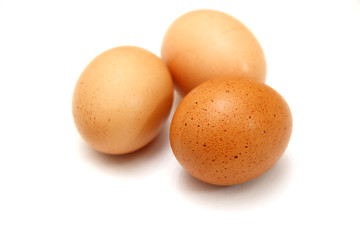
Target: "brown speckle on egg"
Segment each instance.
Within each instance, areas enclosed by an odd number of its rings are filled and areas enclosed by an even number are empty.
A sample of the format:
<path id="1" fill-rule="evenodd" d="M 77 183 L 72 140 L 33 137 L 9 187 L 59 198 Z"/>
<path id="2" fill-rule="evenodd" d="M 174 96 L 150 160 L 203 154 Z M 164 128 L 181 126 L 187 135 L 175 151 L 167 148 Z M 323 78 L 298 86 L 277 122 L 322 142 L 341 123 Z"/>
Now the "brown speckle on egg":
<path id="1" fill-rule="evenodd" d="M 221 78 L 208 81 L 195 88 L 182 100 L 177 109 L 172 120 L 170 132 L 170 140 L 173 153 L 181 165 L 193 176 L 205 182 L 217 185 L 233 185 L 248 181 L 259 176 L 271 168 L 279 159 L 287 147 L 290 138 L 292 127 L 292 121 L 290 109 L 284 99 L 274 90 L 265 84 L 252 80 L 237 78 Z M 187 119 L 196 119 L 197 125 L 183 125 Z"/>

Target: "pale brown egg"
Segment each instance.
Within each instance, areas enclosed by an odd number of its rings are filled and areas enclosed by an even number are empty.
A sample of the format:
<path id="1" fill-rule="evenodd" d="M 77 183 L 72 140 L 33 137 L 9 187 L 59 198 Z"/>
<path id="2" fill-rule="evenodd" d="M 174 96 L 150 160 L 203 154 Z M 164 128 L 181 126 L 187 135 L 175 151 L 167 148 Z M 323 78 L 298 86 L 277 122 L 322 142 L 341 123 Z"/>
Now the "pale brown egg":
<path id="1" fill-rule="evenodd" d="M 78 131 L 84 140 L 95 149 L 101 152 L 111 154 L 122 154 L 134 151 L 142 147 L 154 139 L 161 129 L 170 112 L 173 98 L 173 83 L 169 72 L 165 64 L 158 57 L 146 50 L 138 47 L 125 46 L 114 48 L 104 52 L 91 61 L 82 73 L 76 85 L 73 96 L 72 108 L 74 121 Z"/>
<path id="2" fill-rule="evenodd" d="M 171 123 L 170 136 L 171 147 L 176 158 L 179 162 L 191 175 L 204 182 L 217 185 L 233 185 L 248 181 L 259 176 L 271 168 L 280 158 L 284 152 L 290 139 L 292 128 L 292 116 L 288 105 L 281 95 L 265 84 L 257 81 L 235 78 L 220 78 L 205 82 L 194 89 L 182 100 L 176 110 Z"/>
<path id="3" fill-rule="evenodd" d="M 201 83 L 211 79 L 225 76 L 232 77 L 241 77 L 254 79 L 261 82 L 265 82 L 266 74 L 266 62 L 262 48 L 256 38 L 248 28 L 235 18 L 225 13 L 213 10 L 197 10 L 185 14 L 176 19 L 168 29 L 163 40 L 161 52 L 162 58 L 167 65 L 173 77 L 177 90 L 184 95 Z"/>

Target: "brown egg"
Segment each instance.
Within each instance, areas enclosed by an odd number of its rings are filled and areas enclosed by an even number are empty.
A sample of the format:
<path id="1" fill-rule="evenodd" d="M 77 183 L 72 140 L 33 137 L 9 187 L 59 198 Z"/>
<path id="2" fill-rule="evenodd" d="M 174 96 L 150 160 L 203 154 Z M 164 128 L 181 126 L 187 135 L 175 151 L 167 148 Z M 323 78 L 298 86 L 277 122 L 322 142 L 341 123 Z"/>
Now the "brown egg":
<path id="1" fill-rule="evenodd" d="M 247 27 L 235 18 L 227 14 L 218 11 L 210 10 L 196 10 L 183 15 L 176 19 L 168 29 L 164 37 L 162 45 L 162 58 L 167 65 L 174 79 L 177 89 L 184 95 L 198 85 L 210 79 L 227 76 L 249 78 L 254 79 L 261 82 L 265 82 L 266 74 L 266 63 L 263 51 L 259 43 L 255 37 Z"/>
<path id="2" fill-rule="evenodd" d="M 191 91 L 180 103 L 173 117 L 170 132 L 170 140 L 173 153 L 181 165 L 192 175 L 202 181 L 217 185 L 233 185 L 248 181 L 259 176 L 268 170 L 277 162 L 284 152 L 288 144 L 292 129 L 292 118 L 290 110 L 285 100 L 274 90 L 265 84 L 256 81 L 234 78 L 220 78 L 205 82 Z"/>
<path id="3" fill-rule="evenodd" d="M 161 59 L 148 51 L 137 47 L 124 46 L 111 49 L 101 54 L 91 61 L 79 78 L 74 91 L 72 107 L 75 124 L 82 138 L 91 146 L 100 152 L 112 154 L 122 154 L 134 151 L 149 143 L 159 132 L 171 109 L 173 97 L 173 85 L 170 73 Z"/>

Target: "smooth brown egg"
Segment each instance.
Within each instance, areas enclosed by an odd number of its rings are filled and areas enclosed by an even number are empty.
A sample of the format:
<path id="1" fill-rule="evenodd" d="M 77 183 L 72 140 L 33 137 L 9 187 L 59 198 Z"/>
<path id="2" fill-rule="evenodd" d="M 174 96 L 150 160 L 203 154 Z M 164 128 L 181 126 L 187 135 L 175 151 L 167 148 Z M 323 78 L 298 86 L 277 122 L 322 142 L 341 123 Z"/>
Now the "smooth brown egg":
<path id="1" fill-rule="evenodd" d="M 171 147 L 176 158 L 179 162 L 191 175 L 204 182 L 217 185 L 234 185 L 248 181 L 259 176 L 271 168 L 280 158 L 284 152 L 290 139 L 292 128 L 292 116 L 288 105 L 281 95 L 265 84 L 257 81 L 235 78 L 220 78 L 205 82 L 191 91 L 180 103 L 174 114 L 171 125 L 170 134 Z"/>
<path id="2" fill-rule="evenodd" d="M 165 64 L 158 57 L 146 50 L 138 47 L 125 46 L 114 48 L 104 52 L 91 61 L 82 73 L 76 85 L 73 95 L 72 109 L 74 121 L 78 131 L 84 140 L 95 149 L 101 152 L 111 154 L 122 154 L 134 151 L 146 145 L 159 133 L 170 112 L 173 98 L 173 83 L 169 72 Z"/>
<path id="3" fill-rule="evenodd" d="M 262 48 L 256 38 L 248 28 L 235 18 L 225 13 L 213 10 L 197 10 L 185 14 L 176 19 L 168 29 L 163 40 L 161 52 L 162 58 L 167 65 L 173 77 L 177 90 L 184 95 L 198 85 L 210 79 L 221 77 L 238 77 L 254 79 L 261 82 L 265 82 L 266 74 L 266 62 Z"/>

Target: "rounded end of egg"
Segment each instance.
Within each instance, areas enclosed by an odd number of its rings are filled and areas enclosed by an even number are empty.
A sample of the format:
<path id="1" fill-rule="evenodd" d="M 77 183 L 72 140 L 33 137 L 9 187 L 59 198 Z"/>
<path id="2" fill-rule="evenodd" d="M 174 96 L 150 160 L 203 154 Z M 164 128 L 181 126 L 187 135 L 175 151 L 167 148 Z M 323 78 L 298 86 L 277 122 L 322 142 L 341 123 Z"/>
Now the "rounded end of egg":
<path id="1" fill-rule="evenodd" d="M 235 18 L 225 13 L 214 10 L 197 10 L 186 13 L 175 20 L 170 26 L 166 32 L 162 42 L 161 55 L 163 60 L 168 67 L 173 77 L 177 90 L 184 96 L 195 87 L 208 80 L 220 77 L 237 77 L 254 79 L 260 82 L 265 82 L 266 78 L 266 62 L 263 50 L 260 44 L 254 35 L 245 25 Z"/>

